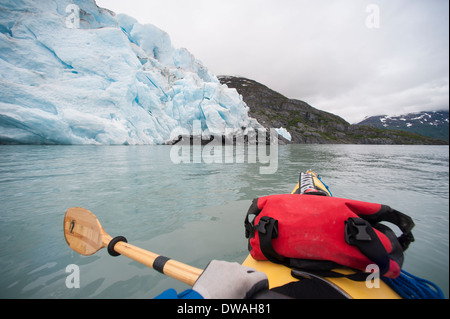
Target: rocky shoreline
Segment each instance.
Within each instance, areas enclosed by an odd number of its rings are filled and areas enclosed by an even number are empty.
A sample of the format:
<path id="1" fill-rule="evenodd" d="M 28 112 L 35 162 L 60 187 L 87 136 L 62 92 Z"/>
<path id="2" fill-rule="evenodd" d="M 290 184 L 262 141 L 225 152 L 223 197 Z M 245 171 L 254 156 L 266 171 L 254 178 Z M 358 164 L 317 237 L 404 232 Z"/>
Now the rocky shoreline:
<path id="1" fill-rule="evenodd" d="M 254 118 L 267 129 L 285 127 L 291 135 L 291 142 L 281 137 L 279 143 L 308 144 L 407 144 L 430 145 L 448 145 L 448 142 L 408 132 L 383 129 L 361 125 L 352 125 L 340 117 L 331 113 L 319 110 L 300 100 L 290 99 L 260 83 L 247 78 L 230 76 L 218 76 L 220 82 L 231 88 L 235 88 L 249 107 L 249 116 Z"/>

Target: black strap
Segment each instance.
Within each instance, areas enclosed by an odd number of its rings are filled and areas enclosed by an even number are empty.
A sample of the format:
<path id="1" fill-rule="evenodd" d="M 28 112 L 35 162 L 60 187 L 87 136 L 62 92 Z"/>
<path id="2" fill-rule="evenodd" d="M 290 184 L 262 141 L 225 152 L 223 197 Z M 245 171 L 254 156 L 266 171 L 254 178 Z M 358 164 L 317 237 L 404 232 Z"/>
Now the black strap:
<path id="1" fill-rule="evenodd" d="M 258 202 L 258 198 L 254 198 L 252 202 L 251 206 L 250 206 L 245 218 L 244 224 L 245 226 L 245 237 L 249 239 L 253 237 L 254 237 L 254 226 L 253 228 L 254 222 L 254 218 L 251 223 L 248 216 L 253 215 L 255 215 L 255 218 L 258 216 L 261 211 L 258 207 L 257 202 Z"/>
<path id="2" fill-rule="evenodd" d="M 291 275 L 296 278 L 301 278 L 296 276 L 306 272 L 322 277 L 335 278 L 339 278 L 344 277 L 356 281 L 366 281 L 368 274 L 363 272 L 359 270 L 346 267 L 344 268 L 351 269 L 354 273 L 350 274 L 343 274 L 337 271 L 332 270 L 335 269 L 342 269 L 343 266 L 335 262 L 327 260 L 313 260 L 307 259 L 291 258 L 289 266 L 292 270 Z"/>
<path id="3" fill-rule="evenodd" d="M 261 251 L 266 258 L 270 261 L 277 263 L 285 264 L 289 263 L 289 258 L 284 257 L 278 254 L 275 250 L 272 244 L 272 239 L 278 238 L 278 221 L 272 218 L 267 216 L 262 216 L 256 228 L 259 236 L 260 246 Z"/>
<path id="4" fill-rule="evenodd" d="M 310 273 L 323 278 L 346 278 L 355 281 L 366 281 L 368 277 L 370 274 L 362 271 L 346 267 L 346 269 L 350 269 L 355 272 L 351 274 L 343 274 L 339 272 L 329 269 L 331 270 L 323 270 L 307 269 L 308 273 Z M 301 275 L 297 274 L 300 273 L 304 271 L 304 269 L 293 269 L 291 270 L 291 274 L 294 278 L 301 279 Z M 338 267 L 342 269 L 342 266 Z"/>
<path id="5" fill-rule="evenodd" d="M 115 251 L 114 248 L 115 244 L 120 241 L 126 242 L 127 244 L 127 240 L 125 237 L 121 236 L 116 236 L 118 237 L 113 238 L 109 243 L 107 247 L 107 250 L 110 255 L 116 257 L 120 255 L 120 254 Z"/>
<path id="6" fill-rule="evenodd" d="M 412 230 L 415 225 L 411 217 L 396 210 L 386 205 L 381 205 L 381 209 L 375 214 L 367 215 L 360 215 L 358 216 L 368 221 L 371 225 L 375 225 L 380 222 L 384 221 L 389 222 L 397 226 L 402 231 L 402 235 L 397 238 L 404 252 L 409 246 L 409 244 L 415 240 L 413 235 Z"/>
<path id="7" fill-rule="evenodd" d="M 370 260 L 377 264 L 380 269 L 380 273 L 383 275 L 389 270 L 390 264 L 390 257 L 384 246 L 372 227 L 367 221 L 361 218 L 348 218 L 345 222 L 345 239 L 348 244 L 355 246 Z"/>
<path id="8" fill-rule="evenodd" d="M 339 290 L 328 284 L 323 280 L 313 277 L 307 278 L 297 281 L 293 281 L 282 286 L 272 288 L 271 290 L 276 293 L 286 295 L 294 299 L 349 299 L 350 297 L 346 293 Z"/>

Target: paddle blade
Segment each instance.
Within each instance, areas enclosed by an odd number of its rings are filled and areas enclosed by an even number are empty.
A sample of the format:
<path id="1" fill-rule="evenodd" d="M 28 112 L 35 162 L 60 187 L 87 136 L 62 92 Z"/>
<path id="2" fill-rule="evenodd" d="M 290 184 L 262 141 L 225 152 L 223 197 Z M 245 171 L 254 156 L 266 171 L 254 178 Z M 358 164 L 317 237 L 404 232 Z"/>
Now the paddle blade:
<path id="1" fill-rule="evenodd" d="M 64 219 L 64 234 L 66 241 L 71 248 L 82 255 L 92 255 L 100 249 L 104 247 L 103 238 L 106 234 L 96 216 L 88 210 L 80 207 L 74 207 L 67 210 Z"/>

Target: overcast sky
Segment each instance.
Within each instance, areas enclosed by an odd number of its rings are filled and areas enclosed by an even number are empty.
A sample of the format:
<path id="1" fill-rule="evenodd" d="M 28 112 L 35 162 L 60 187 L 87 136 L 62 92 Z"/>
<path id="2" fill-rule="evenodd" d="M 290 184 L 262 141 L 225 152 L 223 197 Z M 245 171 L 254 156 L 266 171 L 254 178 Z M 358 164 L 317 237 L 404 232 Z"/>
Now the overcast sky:
<path id="1" fill-rule="evenodd" d="M 385 114 L 392 115 L 418 111 L 449 109 L 449 0 L 441 0 L 263 0 L 96 0 L 98 5 L 118 13 L 125 13 L 135 18 L 141 23 L 151 23 L 168 33 L 175 48 L 185 47 L 215 75 L 236 75 L 254 79 L 290 98 L 300 99 L 319 109 L 335 113 L 351 123 L 359 122 L 366 116 Z"/>

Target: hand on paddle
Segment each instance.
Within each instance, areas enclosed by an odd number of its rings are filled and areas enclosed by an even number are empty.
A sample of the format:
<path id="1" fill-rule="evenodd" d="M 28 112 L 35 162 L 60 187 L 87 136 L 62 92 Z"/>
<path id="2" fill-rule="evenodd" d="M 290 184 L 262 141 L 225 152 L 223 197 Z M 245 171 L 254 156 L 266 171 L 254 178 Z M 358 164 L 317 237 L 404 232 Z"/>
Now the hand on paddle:
<path id="1" fill-rule="evenodd" d="M 259 272 L 252 268 L 240 265 L 236 262 L 232 263 L 224 261 L 212 260 L 200 276 L 192 288 L 202 295 L 206 299 L 246 299 L 251 297 L 262 290 L 267 290 L 269 286 L 267 275 L 263 272 Z"/>

